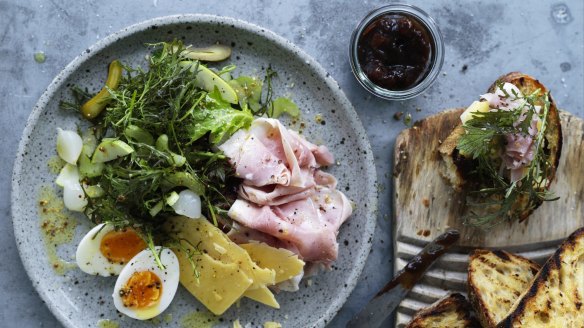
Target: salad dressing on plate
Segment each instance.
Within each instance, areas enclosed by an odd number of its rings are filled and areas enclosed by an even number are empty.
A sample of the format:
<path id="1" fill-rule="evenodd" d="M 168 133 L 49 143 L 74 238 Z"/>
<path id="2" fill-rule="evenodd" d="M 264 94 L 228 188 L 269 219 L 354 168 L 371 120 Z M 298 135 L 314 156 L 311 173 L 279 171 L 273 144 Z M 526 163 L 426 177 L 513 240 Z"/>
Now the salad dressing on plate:
<path id="1" fill-rule="evenodd" d="M 60 257 L 57 252 L 57 246 L 71 242 L 74 236 L 77 221 L 73 218 L 68 217 L 64 212 L 64 205 L 62 199 L 55 194 L 54 190 L 47 186 L 43 186 L 41 189 L 38 202 L 39 206 L 39 212 L 41 232 L 44 241 L 46 253 L 50 264 L 57 274 L 64 275 L 66 271 L 77 267 L 75 263 L 66 261 Z"/>

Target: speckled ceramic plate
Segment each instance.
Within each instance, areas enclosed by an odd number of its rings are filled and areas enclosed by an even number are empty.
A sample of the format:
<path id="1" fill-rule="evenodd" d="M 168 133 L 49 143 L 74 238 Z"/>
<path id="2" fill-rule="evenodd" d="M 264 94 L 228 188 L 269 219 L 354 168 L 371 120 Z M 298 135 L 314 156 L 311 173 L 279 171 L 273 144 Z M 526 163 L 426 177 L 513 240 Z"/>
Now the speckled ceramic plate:
<path id="1" fill-rule="evenodd" d="M 56 127 L 71 129 L 84 124 L 78 115 L 58 109 L 59 100 L 70 99 L 70 86 L 77 85 L 97 91 L 106 77 L 106 68 L 111 59 L 118 58 L 133 65 L 145 65 L 146 43 L 182 39 L 188 44 L 203 45 L 219 42 L 234 46 L 231 62 L 237 65 L 239 73 L 263 76 L 269 64 L 280 74 L 274 83 L 276 94 L 288 95 L 301 107 L 303 120 L 307 122 L 304 133 L 312 141 L 329 145 L 339 164 L 328 169 L 339 178 L 339 188 L 356 203 L 357 208 L 348 222 L 344 224 L 338 237 L 340 246 L 339 257 L 330 271 L 313 278 L 296 293 L 281 293 L 277 295 L 282 309 L 275 310 L 248 300 L 242 300 L 238 306 L 234 306 L 215 322 L 221 327 L 231 327 L 233 319 L 259 327 L 266 321 L 280 322 L 285 327 L 321 327 L 326 325 L 340 308 L 356 284 L 370 249 L 377 205 L 374 162 L 370 146 L 363 128 L 353 108 L 337 84 L 317 62 L 288 41 L 263 28 L 231 18 L 202 15 L 181 15 L 154 19 L 127 28 L 104 39 L 73 60 L 54 80 L 41 97 L 28 120 L 19 148 L 12 180 L 12 211 L 15 234 L 22 261 L 39 294 L 59 320 L 67 327 L 95 327 L 100 319 L 113 319 L 123 327 L 153 327 L 152 323 L 137 321 L 118 315 L 111 299 L 115 279 L 89 276 L 74 268 L 60 275 L 51 267 L 43 241 L 39 204 L 41 189 L 47 186 L 57 194 L 62 193 L 54 185 L 55 176 L 46 164 L 55 156 Z M 161 317 L 159 326 L 180 327 L 182 321 L 194 311 L 206 311 L 200 303 L 181 287 L 172 304 Z M 73 262 L 76 244 L 92 225 L 83 216 L 68 215 L 78 222 L 72 242 L 59 246 L 57 250 L 58 256 Z M 315 115 L 322 116 L 322 122 L 316 124 Z"/>

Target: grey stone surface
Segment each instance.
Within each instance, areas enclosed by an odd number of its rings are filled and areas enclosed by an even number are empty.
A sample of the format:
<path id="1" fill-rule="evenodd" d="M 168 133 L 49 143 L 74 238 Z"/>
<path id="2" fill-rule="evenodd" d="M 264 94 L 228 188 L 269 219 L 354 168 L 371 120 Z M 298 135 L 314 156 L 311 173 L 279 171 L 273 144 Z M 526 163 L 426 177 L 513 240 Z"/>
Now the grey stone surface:
<path id="1" fill-rule="evenodd" d="M 0 212 L 3 216 L 0 226 L 0 246 L 4 255 L 0 264 L 0 326 L 41 327 L 56 327 L 60 326 L 36 294 L 24 271 L 17 252 L 12 230 L 9 202 L 11 173 L 18 141 L 29 113 L 40 95 L 53 78 L 69 61 L 99 39 L 128 25 L 153 17 L 182 13 L 205 13 L 236 17 L 266 27 L 294 42 L 317 60 L 338 81 L 359 114 L 373 146 L 378 175 L 380 204 L 377 229 L 372 250 L 360 282 L 330 327 L 343 327 L 348 319 L 390 278 L 392 270 L 391 227 L 392 220 L 391 203 L 391 155 L 395 138 L 404 125 L 392 117 L 398 111 L 410 113 L 415 120 L 448 108 L 468 105 L 500 74 L 518 70 L 534 75 L 550 88 L 560 108 L 584 117 L 584 1 L 524 1 L 520 2 L 496 1 L 410 1 L 425 10 L 435 18 L 444 35 L 447 48 L 443 72 L 436 82 L 424 95 L 408 101 L 391 102 L 373 98 L 357 84 L 350 71 L 347 53 L 349 36 L 357 22 L 369 11 L 388 2 L 374 1 L 232 1 L 111 1 L 38 0 L 34 1 L 2 0 L 0 4 L 0 130 L 2 134 L 0 188 Z M 36 51 L 45 51 L 46 61 L 40 65 L 33 58 Z"/>

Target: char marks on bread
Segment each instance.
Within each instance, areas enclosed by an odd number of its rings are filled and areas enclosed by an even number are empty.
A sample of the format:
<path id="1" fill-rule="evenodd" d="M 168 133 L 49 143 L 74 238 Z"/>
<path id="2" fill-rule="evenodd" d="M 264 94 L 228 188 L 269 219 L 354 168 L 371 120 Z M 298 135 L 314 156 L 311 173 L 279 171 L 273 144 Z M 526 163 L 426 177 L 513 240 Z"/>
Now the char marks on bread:
<path id="1" fill-rule="evenodd" d="M 501 250 L 494 250 L 476 249 L 470 255 L 468 271 L 468 292 L 470 301 L 483 327 L 494 328 L 499 321 L 504 318 L 520 295 L 530 284 L 540 268 L 538 264 L 520 256 Z"/>
<path id="2" fill-rule="evenodd" d="M 503 320 L 498 323 L 497 328 L 518 327 L 553 327 L 578 328 L 584 326 L 584 228 L 580 228 L 570 235 L 544 265 L 528 288 L 524 291 Z"/>
<path id="3" fill-rule="evenodd" d="M 416 313 L 411 321 L 407 324 L 406 328 L 481 328 L 479 323 L 472 314 L 472 310 L 471 306 L 464 296 L 458 293 L 453 293 L 445 296 L 426 308 L 420 310 Z"/>

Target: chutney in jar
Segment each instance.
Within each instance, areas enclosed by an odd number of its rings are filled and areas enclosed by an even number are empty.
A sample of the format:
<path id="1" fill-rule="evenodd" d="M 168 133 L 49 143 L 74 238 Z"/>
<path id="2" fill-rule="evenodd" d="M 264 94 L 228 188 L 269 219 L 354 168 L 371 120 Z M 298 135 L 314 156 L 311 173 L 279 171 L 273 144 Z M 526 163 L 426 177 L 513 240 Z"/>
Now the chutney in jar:
<path id="1" fill-rule="evenodd" d="M 434 61 L 435 43 L 427 27 L 413 16 L 403 13 L 389 13 L 377 17 L 366 26 L 359 38 L 357 45 L 357 54 L 359 65 L 370 81 L 384 89 L 398 91 L 410 89 L 416 86 L 427 76 L 431 69 Z"/>

